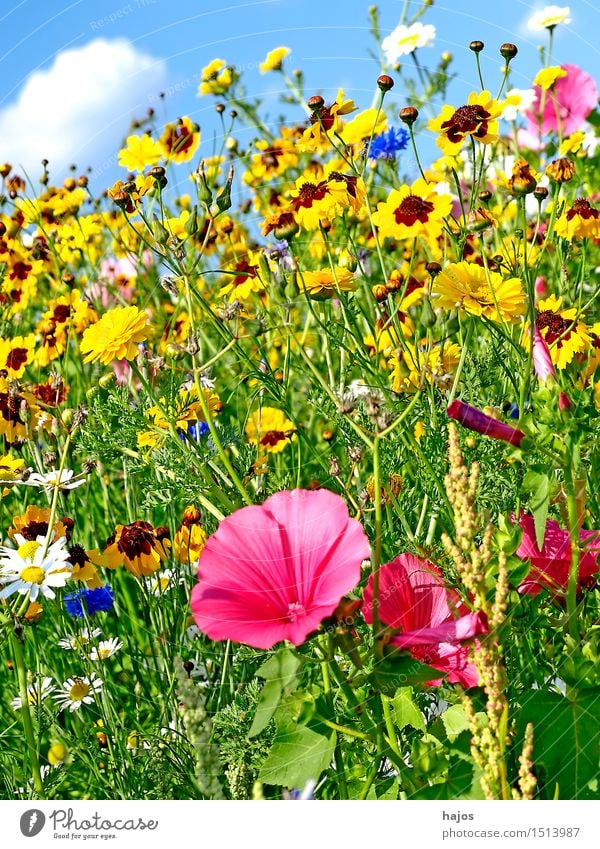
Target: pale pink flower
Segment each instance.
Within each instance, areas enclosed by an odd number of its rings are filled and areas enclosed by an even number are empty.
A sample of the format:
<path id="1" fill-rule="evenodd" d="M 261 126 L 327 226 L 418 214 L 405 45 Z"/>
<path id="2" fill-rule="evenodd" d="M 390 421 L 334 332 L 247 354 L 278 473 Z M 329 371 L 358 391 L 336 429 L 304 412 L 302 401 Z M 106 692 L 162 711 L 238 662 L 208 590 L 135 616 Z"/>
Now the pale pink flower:
<path id="1" fill-rule="evenodd" d="M 468 648 L 463 643 L 479 634 L 487 633 L 487 624 L 482 612 L 469 612 L 455 591 L 448 588 L 438 567 L 411 554 L 405 552 L 380 569 L 379 592 L 379 617 L 382 624 L 401 631 L 390 639 L 395 648 L 409 650 L 415 658 L 445 673 L 449 682 L 458 682 L 467 687 L 478 685 L 478 676 L 474 665 L 468 662 Z M 371 576 L 364 593 L 363 615 L 368 623 L 373 623 L 373 576 Z M 428 683 L 438 684 L 437 680 Z"/>
<path id="2" fill-rule="evenodd" d="M 536 374 L 540 381 L 544 382 L 550 377 L 556 376 L 549 349 L 546 342 L 535 325 L 534 326 L 533 351 L 533 361 Z"/>
<path id="3" fill-rule="evenodd" d="M 575 65 L 566 64 L 559 66 L 567 72 L 566 76 L 558 78 L 551 89 L 544 94 L 539 86 L 534 86 L 536 97 L 530 110 L 525 113 L 528 123 L 527 130 L 534 136 L 538 137 L 552 131 L 556 132 L 560 130 L 563 136 L 569 135 L 580 129 L 586 118 L 595 107 L 598 99 L 598 90 L 594 79 L 586 72 Z M 544 107 L 543 113 L 540 117 L 540 109 L 543 101 Z M 538 121 L 541 116 L 541 127 Z"/>
<path id="4" fill-rule="evenodd" d="M 191 607 L 197 626 L 213 640 L 228 639 L 260 649 L 269 649 L 284 639 L 298 646 L 334 611 L 343 595 L 356 586 L 360 578 L 361 562 L 370 556 L 369 543 L 360 523 L 350 517 L 344 500 L 330 491 L 293 490 L 275 493 L 260 506 L 244 507 L 223 520 L 215 533 L 207 541 L 199 559 L 198 572 L 199 584 L 192 590 Z"/>

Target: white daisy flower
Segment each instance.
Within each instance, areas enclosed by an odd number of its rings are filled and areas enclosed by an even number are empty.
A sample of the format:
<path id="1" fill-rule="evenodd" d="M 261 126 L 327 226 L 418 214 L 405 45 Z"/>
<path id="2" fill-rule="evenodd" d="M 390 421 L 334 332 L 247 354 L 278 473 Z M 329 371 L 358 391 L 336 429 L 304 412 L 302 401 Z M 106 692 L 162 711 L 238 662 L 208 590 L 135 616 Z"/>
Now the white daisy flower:
<path id="1" fill-rule="evenodd" d="M 530 30 L 535 31 L 543 31 L 544 29 L 554 27 L 562 23 L 567 24 L 571 23 L 570 11 L 570 7 L 561 7 L 554 5 L 550 5 L 535 13 L 528 21 L 527 25 Z"/>
<path id="2" fill-rule="evenodd" d="M 123 642 L 117 638 L 110 638 L 110 639 L 100 641 L 97 646 L 93 647 L 89 654 L 90 661 L 103 661 L 109 658 L 123 647 Z"/>
<path id="3" fill-rule="evenodd" d="M 501 114 L 501 118 L 507 121 L 515 121 L 519 115 L 521 115 L 531 108 L 536 97 L 536 93 L 533 88 L 525 89 L 512 88 L 507 92 L 505 100 L 508 103 Z"/>
<path id="4" fill-rule="evenodd" d="M 0 592 L 0 599 L 7 598 L 16 592 L 24 595 L 28 593 L 31 601 L 35 601 L 40 594 L 46 598 L 55 599 L 54 587 L 62 587 L 71 576 L 72 566 L 68 561 L 69 553 L 66 547 L 66 538 L 62 537 L 50 545 L 46 552 L 45 537 L 40 535 L 34 540 L 26 540 L 21 534 L 15 534 L 14 538 L 18 546 L 17 550 L 0 546 L 0 582 L 5 585 Z"/>
<path id="5" fill-rule="evenodd" d="M 78 634 L 72 635 L 62 638 L 58 642 L 58 646 L 66 650 L 78 650 L 87 647 L 90 642 L 98 637 L 101 633 L 101 628 L 95 628 L 90 632 L 88 628 L 83 628 Z"/>
<path id="6" fill-rule="evenodd" d="M 160 596 L 177 583 L 182 584 L 184 581 L 183 575 L 178 579 L 174 570 L 170 569 L 165 569 L 147 579 L 147 584 L 150 592 L 155 595 Z"/>
<path id="7" fill-rule="evenodd" d="M 93 673 L 88 677 L 77 677 L 68 679 L 62 684 L 58 693 L 53 696 L 62 710 L 68 707 L 71 713 L 78 709 L 84 704 L 92 704 L 95 700 L 95 695 L 101 691 L 103 686 L 103 681 Z"/>
<path id="8" fill-rule="evenodd" d="M 64 469 L 62 471 L 58 470 L 53 470 L 45 474 L 33 472 L 24 483 L 30 486 L 40 487 L 49 490 L 57 488 L 64 490 L 70 490 L 79 487 L 87 481 L 85 476 L 74 478 L 74 470 Z"/>
<path id="9" fill-rule="evenodd" d="M 43 700 L 47 698 L 55 689 L 55 685 L 50 677 L 45 677 L 35 681 L 31 684 L 27 686 L 27 698 L 28 704 L 32 707 L 39 706 Z M 22 700 L 20 695 L 11 701 L 11 705 L 15 710 L 22 709 Z"/>
<path id="10" fill-rule="evenodd" d="M 407 55 L 413 52 L 418 48 L 432 46 L 436 35 L 436 30 L 434 26 L 430 24 L 423 24 L 418 22 L 408 26 L 404 25 L 400 25 L 389 35 L 384 39 L 381 46 L 385 54 L 387 63 L 392 65 L 402 56 Z"/>

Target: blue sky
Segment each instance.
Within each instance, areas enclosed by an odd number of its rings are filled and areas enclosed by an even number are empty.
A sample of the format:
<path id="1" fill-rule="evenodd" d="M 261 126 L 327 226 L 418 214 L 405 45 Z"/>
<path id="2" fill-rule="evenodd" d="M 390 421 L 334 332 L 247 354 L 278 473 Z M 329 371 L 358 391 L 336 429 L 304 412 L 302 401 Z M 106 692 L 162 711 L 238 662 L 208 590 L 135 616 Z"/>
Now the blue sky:
<path id="1" fill-rule="evenodd" d="M 300 67 L 305 71 L 308 95 L 319 91 L 332 97 L 341 85 L 361 106 L 369 106 L 378 69 L 367 51 L 374 46 L 369 34 L 368 3 L 358 0 L 330 3 L 301 0 L 263 0 L 220 4 L 214 0 L 61 0 L 9 0 L 0 6 L 3 48 L 0 54 L 0 159 L 23 163 L 34 177 L 37 162 L 46 155 L 55 166 L 57 179 L 65 175 L 65 162 L 75 160 L 79 166 L 93 165 L 96 185 L 103 188 L 119 175 L 115 154 L 133 115 L 142 116 L 151 105 L 165 120 L 187 113 L 200 124 L 207 146 L 216 127 L 213 99 L 196 97 L 200 69 L 217 55 L 243 69 L 249 95 L 266 94 L 274 116 L 279 80 L 277 75 L 260 76 L 257 65 L 272 47 L 284 44 L 292 49 L 289 68 Z M 451 86 L 449 101 L 456 103 L 477 86 L 475 64 L 467 46 L 473 38 L 486 42 L 482 61 L 485 83 L 495 92 L 500 79 L 499 43 L 513 40 L 519 47 L 511 85 L 527 88 L 539 65 L 538 46 L 545 38 L 527 31 L 526 20 L 546 3 L 505 0 L 498 4 L 479 0 L 437 0 L 422 20 L 437 27 L 436 46 L 419 51 L 423 65 L 435 65 L 441 52 L 450 51 L 454 57 L 452 68 L 459 75 Z M 594 41 L 598 23 L 598 6 L 587 0 L 571 0 L 572 23 L 556 30 L 554 61 L 575 63 L 600 78 L 600 53 Z M 386 35 L 397 25 L 404 0 L 385 0 L 379 4 L 382 35 Z M 406 102 L 400 85 L 392 93 L 398 106 Z M 167 93 L 163 102 L 158 99 L 158 91 Z M 252 134 L 239 133 L 242 142 Z"/>

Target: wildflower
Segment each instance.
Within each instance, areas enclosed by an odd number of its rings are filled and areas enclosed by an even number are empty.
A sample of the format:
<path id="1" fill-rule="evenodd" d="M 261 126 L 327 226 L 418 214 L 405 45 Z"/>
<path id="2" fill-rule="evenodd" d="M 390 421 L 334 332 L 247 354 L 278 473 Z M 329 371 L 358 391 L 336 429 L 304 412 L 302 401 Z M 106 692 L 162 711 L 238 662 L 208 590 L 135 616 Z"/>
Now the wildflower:
<path id="1" fill-rule="evenodd" d="M 117 638 L 111 638 L 111 639 L 99 641 L 98 646 L 93 646 L 88 656 L 91 661 L 103 661 L 111 657 L 123 647 L 123 642 Z"/>
<path id="2" fill-rule="evenodd" d="M 550 66 L 542 69 L 541 68 L 534 78 L 533 83 L 544 91 L 550 90 L 554 85 L 557 79 L 562 78 L 567 76 L 567 71 L 560 66 Z"/>
<path id="3" fill-rule="evenodd" d="M 65 608 L 70 616 L 74 618 L 83 618 L 86 614 L 91 616 L 99 612 L 108 612 L 114 607 L 114 594 L 112 589 L 108 584 L 97 588 L 87 589 L 81 589 L 64 597 Z"/>
<path id="4" fill-rule="evenodd" d="M 408 132 L 403 128 L 390 127 L 389 129 L 373 138 L 369 148 L 369 159 L 378 160 L 394 161 L 397 153 L 405 149 L 408 145 L 410 137 Z"/>
<path id="5" fill-rule="evenodd" d="M 349 517 L 346 505 L 342 498 L 324 489 L 314 491 L 298 490 L 280 492 L 268 498 L 263 505 L 242 508 L 221 522 L 216 533 L 209 538 L 200 558 L 198 572 L 199 584 L 192 590 L 191 607 L 196 623 L 213 640 L 228 639 L 262 649 L 269 649 L 284 639 L 299 646 L 324 618 L 332 614 L 341 599 L 359 581 L 361 563 L 370 553 L 369 543 L 360 524 Z"/>
<path id="6" fill-rule="evenodd" d="M 537 185 L 537 175 L 532 171 L 528 162 L 523 159 L 517 159 L 514 163 L 512 170 L 512 175 L 507 184 L 509 192 L 517 197 L 526 195 L 534 191 Z"/>
<path id="7" fill-rule="evenodd" d="M 524 114 L 532 105 L 535 99 L 535 91 L 533 88 L 523 89 L 512 88 L 507 93 L 504 107 L 500 117 L 507 121 L 515 121 L 519 116 Z"/>
<path id="8" fill-rule="evenodd" d="M 28 364 L 32 363 L 35 343 L 35 338 L 32 333 L 27 336 L 18 336 L 8 339 L 0 338 L 0 370 L 6 371 L 8 378 L 20 378 L 23 374 Z"/>
<path id="9" fill-rule="evenodd" d="M 52 543 L 46 548 L 45 538 L 40 536 L 33 540 L 28 540 L 16 533 L 14 538 L 18 545 L 17 550 L 0 546 L 0 582 L 4 584 L 0 594 L 1 599 L 9 598 L 15 592 L 24 595 L 29 594 L 30 601 L 35 601 L 40 594 L 46 598 L 55 599 L 54 588 L 64 586 L 71 576 L 72 567 L 68 562 L 68 552 L 65 548 L 66 539 L 63 537 Z"/>
<path id="10" fill-rule="evenodd" d="M 108 365 L 114 360 L 132 360 L 138 353 L 137 344 L 147 338 L 147 329 L 148 317 L 145 311 L 133 306 L 128 307 L 117 307 L 105 313 L 100 320 L 91 326 L 84 332 L 80 348 L 82 354 L 85 354 L 84 363 L 100 361 L 103 365 Z"/>
<path id="11" fill-rule="evenodd" d="M 436 277 L 431 291 L 437 297 L 436 304 L 449 310 L 457 308 L 467 313 L 488 318 L 493 321 L 514 321 L 522 315 L 525 307 L 525 297 L 520 279 L 516 278 L 503 279 L 501 274 L 487 270 L 478 264 L 464 261 L 448 264 Z"/>
<path id="12" fill-rule="evenodd" d="M 478 676 L 474 665 L 468 662 L 468 650 L 464 642 L 487 632 L 487 623 L 482 612 L 468 612 L 456 592 L 446 587 L 441 571 L 434 565 L 411 554 L 403 553 L 380 569 L 378 610 L 380 621 L 394 631 L 389 644 L 401 650 L 408 649 L 413 657 L 445 673 L 450 683 L 460 683 L 466 687 L 477 686 Z M 373 625 L 373 592 L 374 580 L 371 574 L 364 593 L 362 610 L 366 621 Z M 432 686 L 441 681 L 431 681 Z"/>
<path id="13" fill-rule="evenodd" d="M 201 73 L 201 81 L 198 93 L 201 96 L 211 94 L 220 95 L 225 93 L 231 86 L 235 80 L 234 72 L 232 68 L 228 67 L 225 61 L 221 59 L 214 59 L 208 65 L 204 67 Z"/>
<path id="14" fill-rule="evenodd" d="M 155 165 L 160 161 L 162 154 L 161 148 L 151 137 L 147 132 L 141 136 L 133 134 L 127 137 L 126 142 L 126 146 L 120 150 L 117 163 L 131 171 L 137 171 L 142 172 L 147 167 Z"/>
<path id="15" fill-rule="evenodd" d="M 409 26 L 403 25 L 397 26 L 383 41 L 381 46 L 388 64 L 394 64 L 401 56 L 408 55 L 419 48 L 432 46 L 436 35 L 436 30 L 434 25 L 417 22 Z"/>
<path id="16" fill-rule="evenodd" d="M 127 525 L 117 525 L 115 531 L 109 538 L 102 555 L 96 555 L 97 563 L 105 568 L 114 569 L 123 566 L 136 577 L 147 576 L 156 572 L 167 557 L 167 551 L 170 544 L 167 536 L 169 531 L 165 528 L 155 528 L 147 521 L 136 521 Z"/>
<path id="17" fill-rule="evenodd" d="M 68 748 L 62 743 L 55 743 L 49 748 L 47 756 L 50 766 L 60 766 L 66 759 L 68 755 Z"/>
<path id="18" fill-rule="evenodd" d="M 268 53 L 264 61 L 259 64 L 259 68 L 261 75 L 271 71 L 277 71 L 281 70 L 283 59 L 291 53 L 290 48 L 283 46 L 275 48 Z"/>
<path id="19" fill-rule="evenodd" d="M 29 486 L 39 487 L 49 491 L 53 490 L 57 488 L 62 491 L 71 490 L 80 486 L 86 482 L 86 476 L 82 477 L 78 476 L 74 478 L 74 471 L 69 469 L 64 469 L 60 470 L 53 470 L 47 473 L 32 473 L 25 482 Z"/>
<path id="20" fill-rule="evenodd" d="M 418 347 L 411 343 L 405 341 L 404 347 L 396 350 L 390 360 L 389 365 L 391 369 L 392 387 L 394 392 L 412 392 L 422 389 L 427 382 L 444 390 L 451 381 L 452 376 L 460 358 L 460 347 L 454 343 L 449 343 L 434 345 L 422 345 Z"/>
<path id="21" fill-rule="evenodd" d="M 23 458 L 14 458 L 8 455 L 0 456 L 0 484 L 6 484 L 11 485 L 22 482 L 23 478 L 27 472 Z M 3 496 L 9 493 L 8 487 L 1 490 Z"/>
<path id="22" fill-rule="evenodd" d="M 13 527 L 9 528 L 8 533 L 9 538 L 14 540 L 16 535 L 19 534 L 25 539 L 29 541 L 36 540 L 39 535 L 45 538 L 48 531 L 48 525 L 50 517 L 50 508 L 40 508 L 34 505 L 29 505 L 23 515 L 13 517 Z M 55 540 L 61 537 L 68 537 L 70 529 L 74 524 L 72 519 L 64 517 L 54 523 L 52 537 Z"/>
<path id="23" fill-rule="evenodd" d="M 539 332 L 549 349 L 553 364 L 559 369 L 563 369 L 573 360 L 574 356 L 588 349 L 591 343 L 589 331 L 585 324 L 579 320 L 576 308 L 563 309 L 561 299 L 553 295 L 547 298 L 539 300 L 536 306 L 536 313 L 535 324 Z"/>
<path id="24" fill-rule="evenodd" d="M 545 588 L 555 597 L 564 596 L 567 590 L 572 557 L 571 543 L 569 532 L 560 528 L 557 522 L 551 519 L 546 522 L 543 545 L 540 551 L 537 544 L 534 517 L 523 513 L 518 521 L 523 531 L 522 540 L 516 552 L 517 556 L 530 562 L 531 570 L 518 588 L 519 593 L 536 596 Z M 600 531 L 581 530 L 579 534 L 582 550 L 580 556 L 578 579 L 578 588 L 593 586 L 594 578 L 598 571 L 598 555 L 600 551 Z"/>
<path id="25" fill-rule="evenodd" d="M 435 239 L 442 233 L 443 218 L 449 214 L 452 208 L 452 199 L 450 195 L 436 193 L 434 186 L 426 183 L 424 179 L 418 179 L 411 186 L 405 185 L 398 189 L 393 189 L 385 202 L 378 204 L 377 210 L 373 215 L 373 222 L 377 227 L 382 238 L 388 237 L 397 239 L 414 238 L 418 236 L 424 236 L 431 240 Z"/>
<path id="26" fill-rule="evenodd" d="M 53 696 L 62 710 L 68 707 L 70 712 L 76 711 L 84 704 L 92 704 L 95 700 L 96 695 L 101 692 L 103 685 L 103 681 L 92 672 L 90 676 L 70 678 L 63 683 L 58 693 Z"/>
<path id="27" fill-rule="evenodd" d="M 569 135 L 580 129 L 584 121 L 596 105 L 598 94 L 596 83 L 590 75 L 575 65 L 565 64 L 556 69 L 545 69 L 548 73 L 543 78 L 538 73 L 539 81 L 535 86 L 536 96 L 531 109 L 525 113 L 528 124 L 528 130 L 535 135 L 543 135 L 551 131 L 560 132 L 565 136 Z M 551 82 L 550 71 L 555 75 Z M 543 89 L 547 86 L 549 90 L 544 94 Z M 543 103 L 543 113 L 539 113 Z"/>
<path id="28" fill-rule="evenodd" d="M 146 415 L 152 422 L 154 430 L 145 431 L 138 434 L 138 445 L 152 449 L 160 446 L 168 434 L 170 421 L 173 421 L 178 431 L 188 434 L 190 426 L 200 425 L 200 437 L 202 433 L 202 424 L 206 424 L 202 405 L 198 398 L 197 388 L 194 384 L 191 388 L 181 387 L 172 403 L 168 403 L 162 396 L 158 404 L 151 407 L 146 411 Z M 218 412 L 223 406 L 217 394 L 201 386 L 201 390 L 206 407 L 210 413 Z"/>
<path id="29" fill-rule="evenodd" d="M 575 175 L 576 171 L 574 162 L 567 158 L 560 158 L 548 164 L 545 170 L 545 174 L 553 181 L 559 183 L 569 182 Z"/>
<path id="30" fill-rule="evenodd" d="M 338 267 L 334 269 L 328 268 L 315 271 L 305 271 L 300 274 L 300 281 L 305 291 L 311 298 L 322 299 L 334 296 L 339 292 L 346 291 L 354 291 L 356 288 L 356 283 L 354 279 L 354 274 L 346 268 Z"/>
<path id="31" fill-rule="evenodd" d="M 87 627 L 82 629 L 76 634 L 65 637 L 58 640 L 58 646 L 66 650 L 76 651 L 87 647 L 91 641 L 97 638 L 101 633 L 101 628 L 94 628 L 90 631 Z"/>
<path id="32" fill-rule="evenodd" d="M 51 678 L 47 677 L 38 678 L 31 684 L 27 685 L 27 701 L 30 707 L 39 707 L 44 700 L 55 691 L 55 686 Z M 22 700 L 20 695 L 11 700 L 11 706 L 17 710 L 22 708 Z"/>
<path id="33" fill-rule="evenodd" d="M 459 400 L 454 400 L 447 409 L 447 415 L 461 423 L 465 427 L 471 430 L 508 443 L 518 447 L 525 437 L 524 432 L 502 422 L 479 409 Z"/>
<path id="34" fill-rule="evenodd" d="M 498 137 L 498 120 L 505 106 L 492 98 L 490 92 L 485 90 L 480 93 L 473 92 L 469 95 L 467 104 L 456 109 L 448 105 L 443 106 L 441 115 L 427 123 L 428 129 L 435 131 L 440 134 L 436 143 L 446 155 L 455 155 L 460 149 L 464 140 L 469 137 L 483 144 L 489 144 L 496 141 Z"/>
<path id="35" fill-rule="evenodd" d="M 533 358 L 534 368 L 537 376 L 541 382 L 545 382 L 550 377 L 556 376 L 550 352 L 545 340 L 541 335 L 537 326 L 534 326 L 533 351 Z"/>
<path id="36" fill-rule="evenodd" d="M 313 110 L 310 116 L 311 126 L 303 133 L 302 137 L 297 143 L 297 147 L 300 152 L 320 152 L 329 148 L 329 132 L 340 134 L 344 125 L 341 117 L 350 113 L 357 109 L 353 101 L 345 98 L 344 92 L 341 88 L 337 94 L 335 101 L 326 107 L 323 100 L 319 95 L 309 99 L 308 104 Z"/>
<path id="37" fill-rule="evenodd" d="M 206 533 L 200 524 L 200 512 L 195 508 L 190 506 L 184 510 L 183 520 L 176 532 L 173 539 L 173 546 L 172 551 L 174 559 L 178 560 L 182 563 L 187 564 L 197 561 L 206 541 Z"/>
<path id="38" fill-rule="evenodd" d="M 555 228 L 557 235 L 561 236 L 569 241 L 573 241 L 576 238 L 600 238 L 600 211 L 585 198 L 576 198 L 571 207 L 563 211 L 556 222 Z"/>
<path id="39" fill-rule="evenodd" d="M 180 163 L 189 161 L 195 153 L 200 143 L 200 130 L 197 124 L 193 123 L 189 117 L 185 116 L 173 124 L 166 124 L 164 130 L 159 139 L 158 143 L 166 160 L 171 162 Z"/>
<path id="40" fill-rule="evenodd" d="M 279 453 L 296 438 L 296 428 L 292 422 L 288 420 L 283 411 L 267 406 L 263 406 L 249 417 L 245 430 L 246 437 L 249 442 L 265 450 L 269 453 Z"/>
<path id="41" fill-rule="evenodd" d="M 561 7 L 554 5 L 550 5 L 534 13 L 527 23 L 528 28 L 533 31 L 542 31 L 545 29 L 552 29 L 559 24 L 571 24 L 570 7 Z"/>

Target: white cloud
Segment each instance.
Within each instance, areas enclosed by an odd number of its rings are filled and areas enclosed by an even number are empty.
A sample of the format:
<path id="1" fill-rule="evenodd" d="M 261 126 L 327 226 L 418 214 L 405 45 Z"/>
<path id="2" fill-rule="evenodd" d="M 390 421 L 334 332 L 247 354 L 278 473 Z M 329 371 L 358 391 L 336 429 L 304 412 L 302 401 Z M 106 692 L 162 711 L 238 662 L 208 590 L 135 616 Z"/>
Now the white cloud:
<path id="1" fill-rule="evenodd" d="M 23 167 L 34 181 L 41 172 L 41 159 L 48 158 L 52 181 L 65 176 L 65 170 L 73 161 L 81 170 L 90 164 L 101 172 L 115 163 L 118 145 L 127 132 L 131 117 L 143 117 L 150 103 L 149 97 L 156 94 L 163 86 L 166 75 L 166 63 L 138 50 L 126 39 L 107 40 L 99 38 L 82 47 L 58 53 L 49 69 L 32 73 L 27 79 L 14 103 L 0 110 L 0 161 Z"/>

